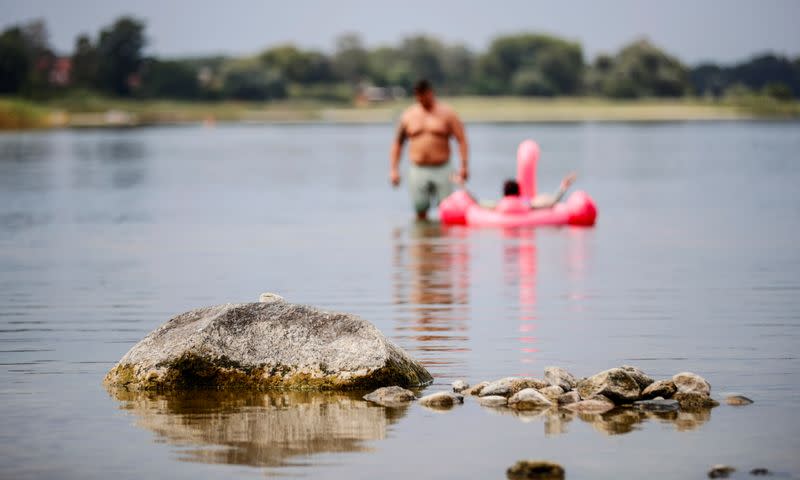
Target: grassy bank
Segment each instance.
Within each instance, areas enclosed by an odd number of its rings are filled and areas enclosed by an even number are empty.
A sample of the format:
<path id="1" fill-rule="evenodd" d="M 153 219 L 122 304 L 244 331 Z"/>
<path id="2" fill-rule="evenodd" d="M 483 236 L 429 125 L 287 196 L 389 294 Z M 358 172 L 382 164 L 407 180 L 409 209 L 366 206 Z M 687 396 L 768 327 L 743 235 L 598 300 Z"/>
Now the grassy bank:
<path id="1" fill-rule="evenodd" d="M 248 122 L 264 123 L 291 122 L 375 123 L 394 122 L 410 100 L 390 102 L 361 107 L 343 104 L 295 100 L 262 103 L 244 102 L 194 102 L 110 99 L 91 95 L 65 97 L 37 103 L 16 99 L 0 99 L 0 129 L 124 126 L 185 123 Z M 510 97 L 457 97 L 446 99 L 460 114 L 466 122 L 531 122 L 622 121 L 637 122 L 660 121 L 747 119 L 760 118 L 800 118 L 800 101 L 781 102 L 761 95 L 720 101 L 697 99 L 649 99 L 625 101 L 594 98 L 557 98 L 553 99 Z"/>

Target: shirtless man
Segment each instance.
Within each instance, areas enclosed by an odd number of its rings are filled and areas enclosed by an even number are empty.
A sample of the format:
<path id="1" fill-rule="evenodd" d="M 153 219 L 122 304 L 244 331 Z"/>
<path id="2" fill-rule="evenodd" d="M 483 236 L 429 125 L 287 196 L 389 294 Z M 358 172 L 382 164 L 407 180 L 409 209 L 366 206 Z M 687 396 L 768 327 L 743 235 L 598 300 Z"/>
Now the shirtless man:
<path id="1" fill-rule="evenodd" d="M 410 139 L 409 156 L 411 162 L 408 183 L 417 218 L 421 220 L 425 219 L 433 201 L 435 206 L 453 191 L 453 181 L 462 184 L 468 180 L 468 146 L 463 124 L 454 111 L 448 106 L 436 100 L 430 83 L 424 79 L 416 83 L 414 90 L 417 103 L 406 109 L 401 118 L 391 150 L 390 158 L 391 162 L 390 177 L 393 187 L 400 184 L 399 166 L 403 145 L 406 139 Z M 449 142 L 451 136 L 458 140 L 461 167 L 454 181 L 449 162 L 451 152 Z"/>

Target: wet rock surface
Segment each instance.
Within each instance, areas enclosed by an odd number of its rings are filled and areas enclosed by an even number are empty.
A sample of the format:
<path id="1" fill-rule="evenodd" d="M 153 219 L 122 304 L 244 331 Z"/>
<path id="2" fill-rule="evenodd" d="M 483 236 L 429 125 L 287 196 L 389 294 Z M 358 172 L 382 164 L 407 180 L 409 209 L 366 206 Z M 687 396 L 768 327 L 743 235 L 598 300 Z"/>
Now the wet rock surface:
<path id="1" fill-rule="evenodd" d="M 519 461 L 507 469 L 506 475 L 508 479 L 517 480 L 526 479 L 549 480 L 561 480 L 565 478 L 565 472 L 562 466 L 555 463 L 544 461 Z"/>
<path id="2" fill-rule="evenodd" d="M 392 407 L 405 405 L 409 402 L 414 401 L 416 398 L 412 391 L 396 386 L 392 386 L 388 387 L 382 387 L 364 396 L 363 399 L 379 405 Z"/>
<path id="3" fill-rule="evenodd" d="M 673 381 L 670 379 L 668 380 L 661 380 L 653 382 L 642 391 L 642 398 L 647 399 L 658 397 L 670 398 L 678 391 Z"/>
<path id="4" fill-rule="evenodd" d="M 731 473 L 735 472 L 736 469 L 734 467 L 725 465 L 715 465 L 708 471 L 708 478 L 728 478 Z"/>
<path id="5" fill-rule="evenodd" d="M 574 391 L 567 392 L 559 396 L 557 402 L 560 405 L 566 405 L 578 402 L 581 400 L 580 396 L 577 392 L 573 390 Z"/>
<path id="6" fill-rule="evenodd" d="M 578 382 L 577 388 L 578 392 L 582 398 L 591 398 L 597 395 L 603 395 L 618 404 L 631 402 L 639 399 L 641 391 L 640 386 L 631 374 L 621 368 L 612 368 L 585 379 Z"/>
<path id="7" fill-rule="evenodd" d="M 674 375 L 672 379 L 677 389 L 677 393 L 697 393 L 705 395 L 710 395 L 711 387 L 709 383 L 702 377 L 696 374 L 689 372 L 684 372 Z"/>
<path id="8" fill-rule="evenodd" d="M 490 382 L 484 381 L 468 388 L 461 392 L 465 395 L 474 396 L 478 396 L 481 392 Z"/>
<path id="9" fill-rule="evenodd" d="M 747 397 L 740 395 L 732 395 L 725 398 L 725 403 L 734 406 L 740 406 L 749 405 L 755 402 Z"/>
<path id="10" fill-rule="evenodd" d="M 607 398 L 601 395 L 599 395 L 592 398 L 569 404 L 564 407 L 569 410 L 578 413 L 603 413 L 611 410 L 615 407 L 614 403 Z"/>
<path id="11" fill-rule="evenodd" d="M 627 365 L 622 365 L 621 369 L 628 373 L 636 382 L 639 386 L 640 390 L 644 389 L 653 383 L 655 383 L 653 379 L 647 375 L 641 370 L 636 367 Z"/>
<path id="12" fill-rule="evenodd" d="M 470 387 L 468 383 L 463 380 L 459 379 L 460 380 L 455 380 L 451 385 L 454 392 L 458 393 L 462 392 Z"/>
<path id="13" fill-rule="evenodd" d="M 672 397 L 679 402 L 681 410 L 690 410 L 707 409 L 715 407 L 720 404 L 709 396 L 704 394 L 691 392 L 693 393 L 677 393 Z"/>
<path id="14" fill-rule="evenodd" d="M 577 384 L 577 380 L 574 375 L 562 368 L 558 367 L 546 367 L 544 370 L 544 381 L 550 385 L 559 386 L 566 392 L 575 388 Z"/>
<path id="15" fill-rule="evenodd" d="M 463 395 L 447 391 L 444 392 L 439 392 L 427 395 L 419 399 L 420 406 L 421 405 L 432 408 L 444 409 L 448 409 L 458 404 L 462 404 L 464 400 Z"/>
<path id="16" fill-rule="evenodd" d="M 521 390 L 509 398 L 508 401 L 509 406 L 518 410 L 533 410 L 546 408 L 552 405 L 554 403 L 537 390 L 533 388 L 526 388 Z"/>
<path id="17" fill-rule="evenodd" d="M 263 303 L 227 304 L 193 310 L 174 317 L 136 344 L 105 377 L 104 383 L 111 387 L 122 387 L 132 390 L 158 390 L 204 388 L 292 389 L 327 390 L 365 389 L 391 385 L 406 387 L 424 385 L 433 381 L 429 372 L 401 349 L 382 335 L 374 325 L 355 315 L 325 311 L 307 306 L 288 303 L 276 296 L 262 295 Z"/>
<path id="18" fill-rule="evenodd" d="M 541 380 L 527 377 L 507 377 L 502 379 L 491 382 L 482 389 L 478 395 L 482 396 L 497 395 L 509 397 L 526 388 L 540 389 L 548 386 L 548 384 Z"/>

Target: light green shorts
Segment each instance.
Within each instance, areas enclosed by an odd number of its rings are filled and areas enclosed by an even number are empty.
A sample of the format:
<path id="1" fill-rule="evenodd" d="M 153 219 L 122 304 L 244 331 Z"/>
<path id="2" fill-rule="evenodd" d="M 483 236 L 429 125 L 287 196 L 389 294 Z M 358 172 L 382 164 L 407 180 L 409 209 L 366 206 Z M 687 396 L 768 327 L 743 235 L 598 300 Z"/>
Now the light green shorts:
<path id="1" fill-rule="evenodd" d="M 453 185 L 451 178 L 453 172 L 448 163 L 440 166 L 419 166 L 411 164 L 409 172 L 408 185 L 416 213 L 425 213 L 433 206 L 437 206 L 446 197 L 452 193 L 453 189 Z"/>

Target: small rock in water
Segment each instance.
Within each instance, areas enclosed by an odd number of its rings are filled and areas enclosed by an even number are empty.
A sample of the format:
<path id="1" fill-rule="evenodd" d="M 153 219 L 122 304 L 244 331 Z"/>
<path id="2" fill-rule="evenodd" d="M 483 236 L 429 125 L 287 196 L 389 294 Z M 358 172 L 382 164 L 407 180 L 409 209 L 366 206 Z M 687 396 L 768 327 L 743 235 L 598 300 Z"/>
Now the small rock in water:
<path id="1" fill-rule="evenodd" d="M 631 366 L 627 365 L 622 365 L 621 369 L 625 371 L 634 378 L 638 385 L 639 385 L 640 389 L 644 389 L 653 383 L 654 383 L 654 379 L 645 374 L 644 372 L 636 367 Z"/>
<path id="2" fill-rule="evenodd" d="M 259 302 L 262 303 L 285 302 L 284 298 L 276 294 L 268 292 L 264 292 L 259 297 Z"/>
<path id="3" fill-rule="evenodd" d="M 641 390 L 638 383 L 631 374 L 621 368 L 612 368 L 585 379 L 578 382 L 577 389 L 582 398 L 591 398 L 597 395 L 602 395 L 610 399 L 615 403 L 625 403 L 634 401 L 639 399 Z"/>
<path id="4" fill-rule="evenodd" d="M 519 461 L 514 465 L 506 470 L 507 478 L 514 480 L 528 479 L 545 480 L 563 480 L 565 477 L 565 471 L 561 466 L 555 463 L 544 461 Z"/>
<path id="5" fill-rule="evenodd" d="M 570 373 L 564 369 L 559 367 L 546 367 L 544 370 L 544 380 L 550 385 L 560 386 L 565 391 L 573 390 L 577 384 L 576 378 Z"/>
<path id="6" fill-rule="evenodd" d="M 559 386 L 555 385 L 551 385 L 551 386 L 540 389 L 539 392 L 553 402 L 556 403 L 561 395 L 564 394 L 564 390 Z"/>
<path id="7" fill-rule="evenodd" d="M 708 395 L 710 395 L 711 387 L 709 383 L 702 377 L 696 374 L 689 372 L 684 372 L 674 375 L 672 379 L 677 389 L 677 393 L 698 393 Z"/>
<path id="8" fill-rule="evenodd" d="M 739 406 L 748 405 L 754 403 L 752 400 L 744 396 L 738 395 L 734 395 L 726 397 L 726 402 L 728 405 Z"/>
<path id="9" fill-rule="evenodd" d="M 404 405 L 408 402 L 415 400 L 415 396 L 413 392 L 398 386 L 391 386 L 389 387 L 382 387 L 364 396 L 363 399 L 383 406 L 387 406 L 391 407 Z"/>
<path id="10" fill-rule="evenodd" d="M 463 403 L 463 395 L 451 392 L 438 392 L 423 397 L 419 399 L 419 403 L 424 406 L 435 408 L 440 408 L 447 409 L 453 407 L 454 405 Z"/>
<path id="11" fill-rule="evenodd" d="M 475 396 L 479 395 L 484 388 L 490 383 L 486 381 L 483 381 L 473 386 L 468 388 L 462 392 L 465 395 Z"/>
<path id="12" fill-rule="evenodd" d="M 470 385 L 463 380 L 459 379 L 460 380 L 455 380 L 451 385 L 453 389 L 454 392 L 458 393 L 462 392 L 470 387 Z"/>
<path id="13" fill-rule="evenodd" d="M 595 397 L 577 402 L 566 405 L 564 408 L 577 413 L 598 413 L 602 414 L 611 410 L 615 407 L 614 403 L 606 397 L 600 395 L 595 396 Z"/>
<path id="14" fill-rule="evenodd" d="M 580 394 L 579 396 L 578 392 L 574 390 L 563 394 L 558 397 L 558 405 L 566 405 L 574 403 L 581 401 Z"/>
<path id="15" fill-rule="evenodd" d="M 506 406 L 508 402 L 508 398 L 501 396 L 487 396 L 478 398 L 478 403 L 483 406 L 491 407 Z"/>
<path id="16" fill-rule="evenodd" d="M 736 470 L 735 468 L 727 465 L 714 465 L 708 473 L 708 478 L 727 478 L 732 473 Z"/>
<path id="17" fill-rule="evenodd" d="M 674 382 L 671 380 L 661 380 L 653 382 L 642 391 L 642 397 L 645 399 L 649 399 L 657 397 L 670 398 L 677 392 L 677 389 Z"/>
<path id="18" fill-rule="evenodd" d="M 665 399 L 658 397 L 653 399 L 634 402 L 634 405 L 639 408 L 644 410 L 662 412 L 679 410 L 680 406 L 679 402 L 677 400 L 669 399 Z"/>
<path id="19" fill-rule="evenodd" d="M 750 475 L 757 476 L 762 476 L 771 475 L 772 473 L 766 468 L 755 468 L 750 471 Z"/>
<path id="20" fill-rule="evenodd" d="M 673 398 L 679 402 L 681 409 L 688 410 L 706 409 L 715 407 L 719 405 L 719 403 L 707 395 L 699 393 L 680 393 L 675 394 Z"/>
<path id="21" fill-rule="evenodd" d="M 526 388 L 532 388 L 537 389 L 546 387 L 549 385 L 539 379 L 524 377 L 507 377 L 493 382 L 483 388 L 479 395 L 482 396 L 497 395 L 509 397 Z"/>
<path id="22" fill-rule="evenodd" d="M 533 388 L 525 388 L 515 394 L 508 399 L 508 404 L 509 406 L 518 410 L 532 410 L 545 408 L 550 406 L 553 404 L 550 400 L 537 390 Z"/>

